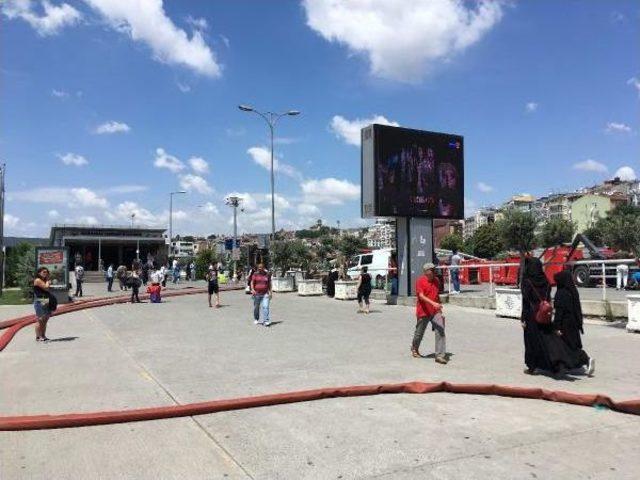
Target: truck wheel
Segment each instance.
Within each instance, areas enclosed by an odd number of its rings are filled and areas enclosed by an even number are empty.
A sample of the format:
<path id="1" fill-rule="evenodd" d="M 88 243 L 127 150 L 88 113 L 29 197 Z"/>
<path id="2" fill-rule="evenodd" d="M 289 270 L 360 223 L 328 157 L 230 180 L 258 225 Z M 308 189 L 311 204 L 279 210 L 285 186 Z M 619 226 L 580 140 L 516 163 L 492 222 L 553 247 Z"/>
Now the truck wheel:
<path id="1" fill-rule="evenodd" d="M 577 287 L 586 287 L 590 285 L 590 274 L 589 269 L 586 265 L 582 265 L 575 268 L 573 272 L 574 283 L 575 283 Z"/>

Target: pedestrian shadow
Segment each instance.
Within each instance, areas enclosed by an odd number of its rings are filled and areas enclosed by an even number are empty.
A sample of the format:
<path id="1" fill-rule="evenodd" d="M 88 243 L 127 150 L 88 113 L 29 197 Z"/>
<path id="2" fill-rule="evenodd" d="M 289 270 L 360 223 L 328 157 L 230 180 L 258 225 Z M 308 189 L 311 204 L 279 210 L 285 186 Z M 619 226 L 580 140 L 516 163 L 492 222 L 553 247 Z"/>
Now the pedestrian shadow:
<path id="1" fill-rule="evenodd" d="M 284 321 L 274 321 L 270 322 L 270 323 L 269 327 L 273 327 L 273 326 L 284 323 Z"/>
<path id="2" fill-rule="evenodd" d="M 580 378 L 576 378 L 577 373 L 571 373 L 571 371 L 567 371 L 563 376 L 558 376 L 552 372 L 548 371 L 541 370 L 537 370 L 535 375 L 543 376 L 552 379 L 556 381 L 569 382 L 574 382 L 580 380 Z"/>
<path id="3" fill-rule="evenodd" d="M 421 359 L 422 358 L 435 359 L 436 355 L 435 353 L 431 353 L 427 355 L 424 355 L 420 354 Z M 449 360 L 456 354 L 450 352 L 446 352 L 448 353 L 445 353 L 445 357 L 448 361 Z"/>
<path id="4" fill-rule="evenodd" d="M 61 337 L 57 338 L 49 339 L 49 343 L 56 342 L 66 342 L 73 341 L 79 338 L 80 337 L 74 336 L 70 336 L 68 337 Z"/>

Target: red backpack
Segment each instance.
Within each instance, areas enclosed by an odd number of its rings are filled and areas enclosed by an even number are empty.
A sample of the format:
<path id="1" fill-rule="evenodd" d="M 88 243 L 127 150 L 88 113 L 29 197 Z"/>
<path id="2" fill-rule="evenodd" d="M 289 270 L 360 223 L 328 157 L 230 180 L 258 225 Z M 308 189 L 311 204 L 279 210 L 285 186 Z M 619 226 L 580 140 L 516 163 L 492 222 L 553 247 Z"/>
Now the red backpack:
<path id="1" fill-rule="evenodd" d="M 553 307 L 551 303 L 547 300 L 542 298 L 539 293 L 533 285 L 530 280 L 529 282 L 533 290 L 540 301 L 534 315 L 534 319 L 538 324 L 547 325 L 552 322 L 553 311 Z"/>

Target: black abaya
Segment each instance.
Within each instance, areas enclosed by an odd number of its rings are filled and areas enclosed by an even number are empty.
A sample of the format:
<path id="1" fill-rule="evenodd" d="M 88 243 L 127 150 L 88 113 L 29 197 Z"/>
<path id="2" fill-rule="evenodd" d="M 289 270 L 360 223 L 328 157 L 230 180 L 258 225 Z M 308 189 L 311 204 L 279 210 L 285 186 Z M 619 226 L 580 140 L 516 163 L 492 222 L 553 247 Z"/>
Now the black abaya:
<path id="1" fill-rule="evenodd" d="M 562 333 L 561 338 L 566 348 L 564 364 L 568 368 L 576 368 L 588 364 L 590 358 L 582 348 L 581 336 L 582 328 L 582 314 L 578 291 L 573 283 L 571 273 L 567 271 L 557 273 L 554 278 L 557 285 L 557 291 L 554 300 L 554 307 L 555 311 L 553 325 L 553 329 Z"/>

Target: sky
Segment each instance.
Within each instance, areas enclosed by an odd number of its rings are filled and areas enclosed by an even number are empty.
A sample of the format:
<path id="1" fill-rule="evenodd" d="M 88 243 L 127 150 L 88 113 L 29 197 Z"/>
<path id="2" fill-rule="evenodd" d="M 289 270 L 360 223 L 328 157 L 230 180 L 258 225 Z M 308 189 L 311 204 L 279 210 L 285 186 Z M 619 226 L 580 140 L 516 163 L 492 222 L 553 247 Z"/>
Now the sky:
<path id="1" fill-rule="evenodd" d="M 5 235 L 48 236 L 51 223 L 131 224 L 142 225 L 168 225 L 170 191 L 186 190 L 187 194 L 174 196 L 174 234 L 231 233 L 232 213 L 224 198 L 237 193 L 245 200 L 238 216 L 239 232 L 270 232 L 269 128 L 260 116 L 238 110 L 239 103 L 278 113 L 299 109 L 301 115 L 281 117 L 276 126 L 276 228 L 303 228 L 321 218 L 328 225 L 357 226 L 369 223 L 360 218 L 360 127 L 376 122 L 465 136 L 465 213 L 485 205 L 500 204 L 516 193 L 544 194 L 572 190 L 618 175 L 628 180 L 640 173 L 640 4 L 633 0 L 520 0 L 498 1 L 426 0 L 181 1 L 141 0 L 3 0 L 0 7 L 0 161 L 6 163 Z"/>

